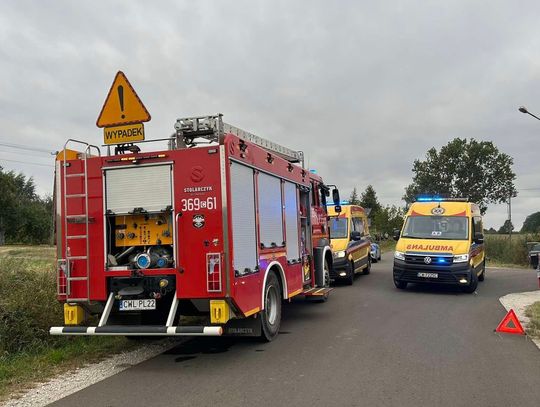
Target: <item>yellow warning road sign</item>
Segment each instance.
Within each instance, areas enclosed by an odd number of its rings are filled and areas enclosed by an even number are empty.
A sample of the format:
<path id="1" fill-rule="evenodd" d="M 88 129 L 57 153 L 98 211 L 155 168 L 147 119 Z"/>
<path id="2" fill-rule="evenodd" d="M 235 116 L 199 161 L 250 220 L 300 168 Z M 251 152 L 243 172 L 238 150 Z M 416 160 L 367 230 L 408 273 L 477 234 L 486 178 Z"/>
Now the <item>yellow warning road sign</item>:
<path id="1" fill-rule="evenodd" d="M 104 129 L 104 144 L 121 144 L 144 140 L 144 128 L 142 123 L 138 123 L 134 124 L 114 127 L 108 127 Z"/>
<path id="2" fill-rule="evenodd" d="M 123 72 L 119 71 L 116 75 L 108 94 L 96 123 L 97 127 L 108 127 L 145 122 L 149 121 L 151 117 L 143 104 Z"/>

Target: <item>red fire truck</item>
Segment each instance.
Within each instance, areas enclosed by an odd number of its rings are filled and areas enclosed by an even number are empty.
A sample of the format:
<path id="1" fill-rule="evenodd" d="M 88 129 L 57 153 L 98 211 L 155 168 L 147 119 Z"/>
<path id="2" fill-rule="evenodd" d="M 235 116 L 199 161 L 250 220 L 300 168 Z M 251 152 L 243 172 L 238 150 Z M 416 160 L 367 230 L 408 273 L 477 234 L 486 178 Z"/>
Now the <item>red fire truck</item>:
<path id="1" fill-rule="evenodd" d="M 329 240 L 326 201 L 332 186 L 325 185 L 319 176 L 303 168 L 303 153 L 289 149 L 224 123 L 221 115 L 177 119 L 176 132 L 168 141 L 168 150 L 141 153 L 139 145 L 118 145 L 113 155 L 101 156 L 99 147 L 70 139 L 56 158 L 56 222 L 58 266 L 58 300 L 64 303 L 65 326 L 50 328 L 53 335 L 131 335 L 135 336 L 224 335 L 258 336 L 271 341 L 279 332 L 282 301 L 301 295 L 322 303 L 329 294 L 329 276 L 333 260 Z M 198 315 L 202 326 L 188 326 L 182 323 L 180 315 Z M 332 200 L 339 204 L 339 193 L 333 185 Z"/>

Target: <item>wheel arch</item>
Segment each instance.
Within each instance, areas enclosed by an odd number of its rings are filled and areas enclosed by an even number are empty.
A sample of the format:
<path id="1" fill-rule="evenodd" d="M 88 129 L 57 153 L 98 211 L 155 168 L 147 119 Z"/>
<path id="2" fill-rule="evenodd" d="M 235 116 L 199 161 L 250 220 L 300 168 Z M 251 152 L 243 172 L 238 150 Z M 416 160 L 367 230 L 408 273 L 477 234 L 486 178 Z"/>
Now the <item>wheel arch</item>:
<path id="1" fill-rule="evenodd" d="M 277 261 L 272 261 L 266 268 L 262 286 L 261 293 L 261 310 L 265 309 L 264 308 L 264 292 L 266 284 L 267 279 L 270 272 L 274 271 L 281 285 L 282 293 L 282 299 L 287 299 L 288 297 L 287 281 L 285 275 L 282 265 Z"/>

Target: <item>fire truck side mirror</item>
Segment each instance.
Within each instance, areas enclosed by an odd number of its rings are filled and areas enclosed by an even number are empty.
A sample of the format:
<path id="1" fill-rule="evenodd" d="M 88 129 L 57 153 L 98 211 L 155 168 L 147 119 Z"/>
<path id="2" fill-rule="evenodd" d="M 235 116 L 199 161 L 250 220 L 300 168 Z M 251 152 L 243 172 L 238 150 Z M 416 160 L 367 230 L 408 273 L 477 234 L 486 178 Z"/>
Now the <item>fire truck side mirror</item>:
<path id="1" fill-rule="evenodd" d="M 332 191 L 332 197 L 334 204 L 336 207 L 340 205 L 340 199 L 339 190 L 336 188 L 335 187 Z"/>

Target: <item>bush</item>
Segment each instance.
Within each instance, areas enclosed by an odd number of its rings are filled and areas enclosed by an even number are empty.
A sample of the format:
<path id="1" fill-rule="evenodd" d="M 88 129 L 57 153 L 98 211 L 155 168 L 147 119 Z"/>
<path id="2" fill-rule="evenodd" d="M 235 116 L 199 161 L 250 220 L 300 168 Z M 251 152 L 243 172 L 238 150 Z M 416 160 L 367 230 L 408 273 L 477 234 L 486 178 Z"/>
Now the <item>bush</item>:
<path id="1" fill-rule="evenodd" d="M 0 257 L 0 357 L 5 357 L 19 353 L 38 349 L 46 345 L 50 345 L 59 339 L 49 335 L 50 326 L 63 324 L 63 315 L 62 306 L 56 299 L 56 279 L 54 267 L 55 263 L 18 258 Z"/>
<path id="2" fill-rule="evenodd" d="M 512 264 L 526 266 L 528 265 L 528 250 L 526 242 L 531 241 L 538 240 L 539 236 L 515 234 L 510 239 L 508 236 L 498 235 L 485 235 L 486 254 L 488 261 L 501 264 Z"/>

